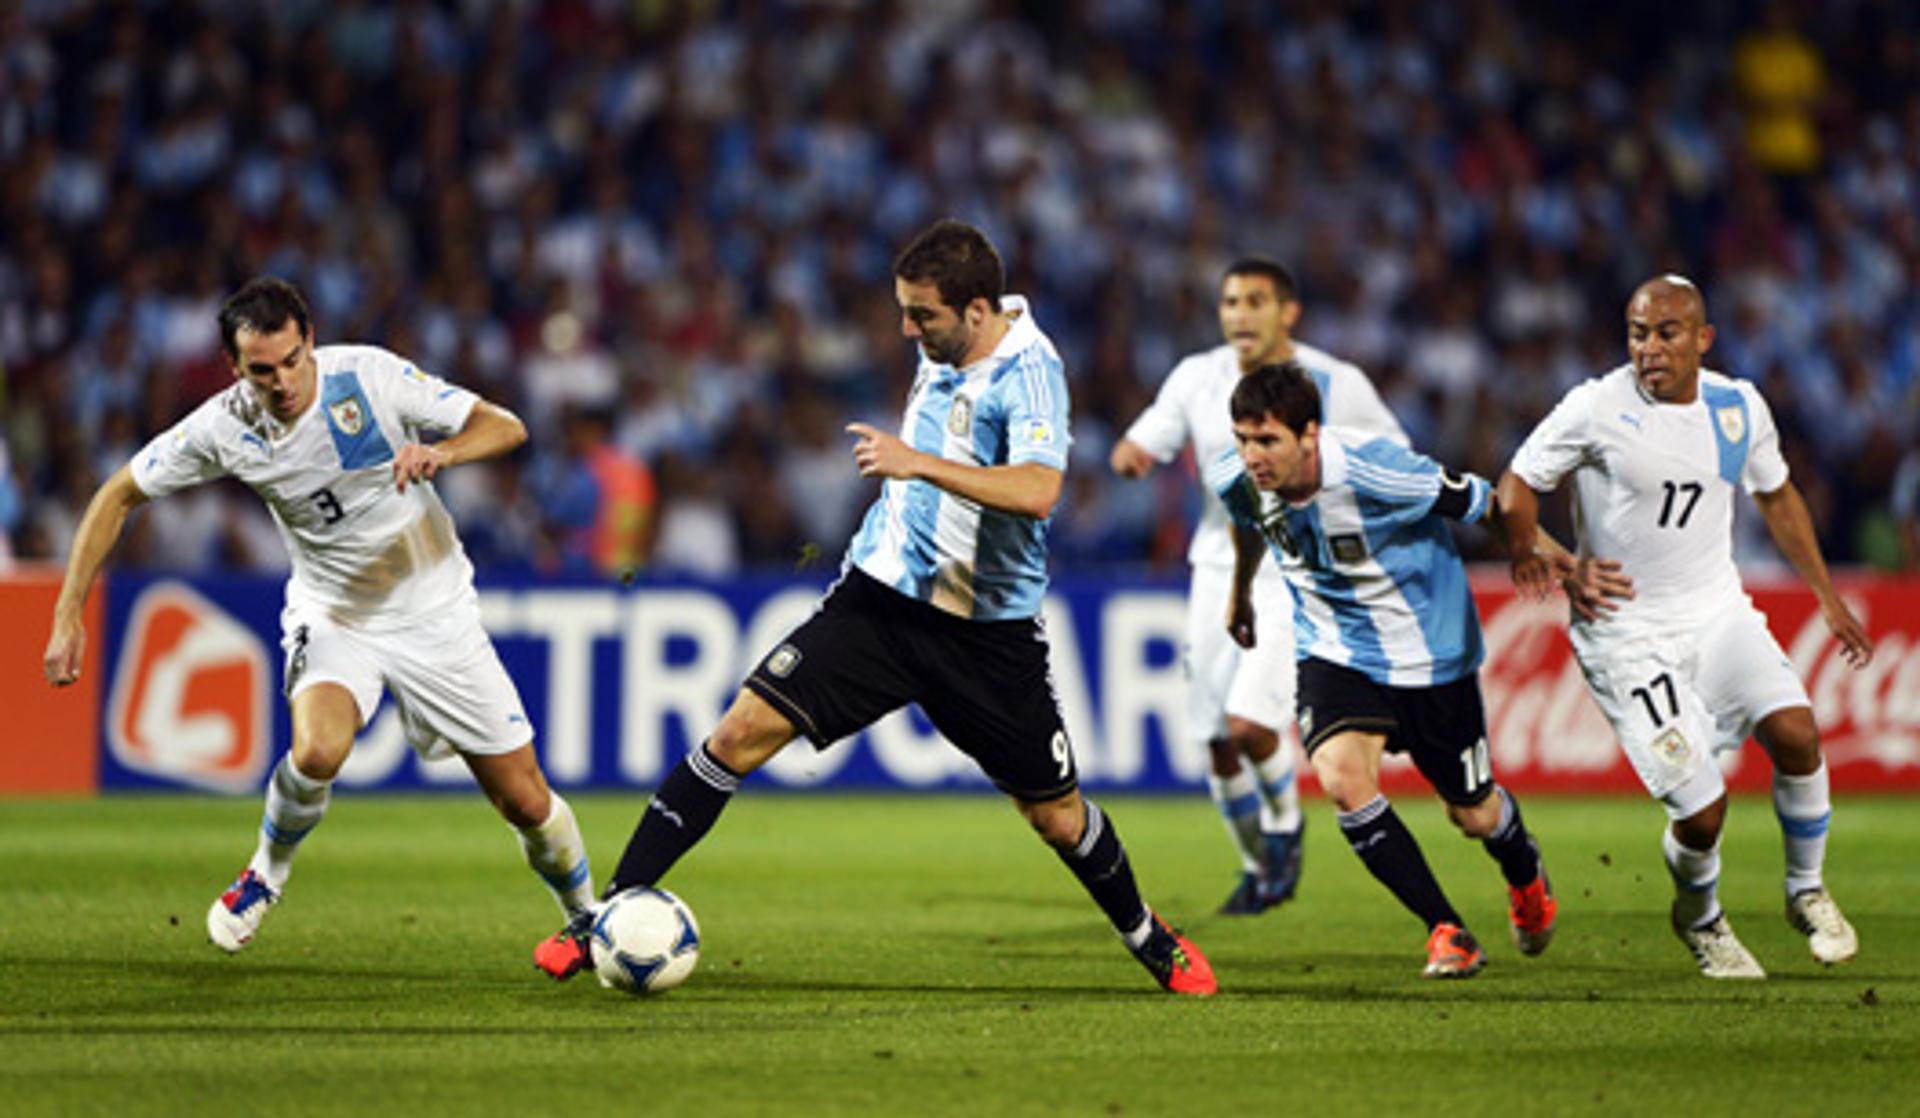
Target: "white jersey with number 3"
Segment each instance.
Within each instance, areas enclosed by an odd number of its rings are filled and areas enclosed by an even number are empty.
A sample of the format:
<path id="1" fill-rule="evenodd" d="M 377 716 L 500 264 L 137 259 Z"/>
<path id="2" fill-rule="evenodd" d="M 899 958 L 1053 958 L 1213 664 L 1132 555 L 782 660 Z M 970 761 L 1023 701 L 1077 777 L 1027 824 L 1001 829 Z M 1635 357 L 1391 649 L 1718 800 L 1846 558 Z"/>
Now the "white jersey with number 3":
<path id="1" fill-rule="evenodd" d="M 1569 473 L 1574 477 L 1578 553 L 1619 561 L 1634 583 L 1635 597 L 1601 621 L 1575 623 L 1591 639 L 1694 628 L 1732 607 L 1751 607 L 1733 560 L 1731 530 L 1735 485 L 1755 494 L 1775 491 L 1789 480 L 1773 420 L 1764 399 L 1750 383 L 1702 369 L 1697 398 L 1690 404 L 1663 404 L 1644 394 L 1629 364 L 1574 388 L 1528 437 L 1513 459 L 1512 472 L 1536 491 L 1554 490 Z"/>
<path id="2" fill-rule="evenodd" d="M 447 434 L 462 428 L 478 398 L 377 346 L 317 346 L 316 399 L 305 413 L 284 426 L 267 414 L 250 385 L 236 382 L 145 446 L 130 464 L 133 480 L 149 498 L 225 476 L 234 476 L 255 490 L 268 505 L 290 553 L 293 571 L 287 592 L 288 606 L 317 608 L 338 623 L 366 630 L 397 628 L 418 617 L 475 602 L 471 567 L 432 485 L 417 481 L 400 493 L 392 477 L 395 453 L 427 432 Z"/>

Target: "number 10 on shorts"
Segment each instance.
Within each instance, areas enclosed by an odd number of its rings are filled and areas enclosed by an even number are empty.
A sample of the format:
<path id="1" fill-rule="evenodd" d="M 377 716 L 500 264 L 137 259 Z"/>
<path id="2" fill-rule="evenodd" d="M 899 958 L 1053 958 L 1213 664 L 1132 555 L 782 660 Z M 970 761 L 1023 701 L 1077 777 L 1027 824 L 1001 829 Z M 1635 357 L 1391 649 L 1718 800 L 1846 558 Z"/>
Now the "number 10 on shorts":
<path id="1" fill-rule="evenodd" d="M 1466 790 L 1470 792 L 1490 782 L 1492 778 L 1489 746 L 1486 737 L 1481 736 L 1475 744 L 1461 751 L 1460 758 L 1463 768 Z"/>

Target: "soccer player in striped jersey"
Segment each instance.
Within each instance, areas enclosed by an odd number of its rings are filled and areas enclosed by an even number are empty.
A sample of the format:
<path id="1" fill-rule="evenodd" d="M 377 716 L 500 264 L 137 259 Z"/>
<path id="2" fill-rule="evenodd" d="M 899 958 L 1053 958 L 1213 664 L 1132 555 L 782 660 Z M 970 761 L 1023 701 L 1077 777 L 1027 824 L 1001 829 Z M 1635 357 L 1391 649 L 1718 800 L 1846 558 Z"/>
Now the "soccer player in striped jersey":
<path id="1" fill-rule="evenodd" d="M 1203 505 L 1188 552 L 1191 576 L 1183 660 L 1189 677 L 1187 732 L 1210 750 L 1208 789 L 1240 854 L 1242 877 L 1220 911 L 1229 915 L 1255 915 L 1292 897 L 1300 875 L 1303 825 L 1292 749 L 1280 735 L 1293 716 L 1295 678 L 1290 599 L 1276 563 L 1261 563 L 1253 586 L 1256 640 L 1244 651 L 1228 633 L 1234 548 L 1229 518 L 1218 496 L 1203 485 Z M 1252 257 L 1230 265 L 1222 282 L 1217 308 L 1225 344 L 1183 359 L 1168 376 L 1152 404 L 1134 421 L 1112 452 L 1109 464 L 1120 477 L 1142 477 L 1192 443 L 1198 464 L 1210 462 L 1234 448 L 1228 400 L 1243 375 L 1270 364 L 1293 360 L 1315 381 L 1330 423 L 1405 445 L 1408 439 L 1361 369 L 1292 338 L 1300 312 L 1296 282 L 1284 266 Z"/>
<path id="2" fill-rule="evenodd" d="M 262 276 L 227 299 L 219 314 L 219 338 L 237 381 L 150 443 L 99 488 L 76 535 L 44 660 L 46 678 L 60 686 L 77 679 L 85 637 L 80 608 L 132 510 L 151 499 L 224 476 L 238 477 L 265 500 L 293 560 L 282 623 L 293 740 L 268 782 L 261 832 L 251 863 L 208 910 L 208 938 L 228 953 L 244 949 L 283 894 L 297 848 L 328 811 L 331 784 L 385 691 L 392 692 L 412 743 L 424 757 L 460 755 L 499 812 L 516 830 L 526 858 L 570 915 L 594 899 L 586 850 L 568 803 L 548 787 L 533 752 L 530 723 L 482 625 L 472 568 L 430 479 L 449 466 L 507 453 L 526 439 L 516 416 L 373 345 L 315 345 L 310 315 L 300 291 L 282 280 Z"/>
<path id="3" fill-rule="evenodd" d="M 1004 274 L 998 253 L 979 229 L 945 220 L 921 232 L 894 263 L 895 291 L 905 336 L 919 342 L 920 360 L 898 436 L 855 422 L 853 456 L 860 474 L 885 480 L 848 550 L 839 578 L 813 615 L 762 658 L 711 735 L 663 780 L 637 825 L 606 892 L 653 885 L 708 832 L 744 777 L 803 734 L 819 750 L 909 703 L 918 703 L 937 729 L 975 761 L 1075 875 L 1137 958 L 1164 988 L 1177 994 L 1211 995 L 1216 985 L 1205 957 L 1144 904 L 1112 819 L 1078 792 L 1076 765 L 1048 672 L 1048 643 L 1039 615 L 1046 586 L 1046 535 L 1067 463 L 1069 406 L 1062 362 L 1023 298 L 1003 294 Z M 535 963 L 555 978 L 566 979 L 589 961 L 590 915 L 536 947 Z"/>
<path id="4" fill-rule="evenodd" d="M 1681 276 L 1650 279 L 1636 290 L 1627 308 L 1629 363 L 1574 388 L 1524 442 L 1499 485 L 1516 543 L 1533 537 L 1539 496 L 1573 477 L 1579 551 L 1602 550 L 1621 561 L 1637 590 L 1635 599 L 1600 617 L 1574 620 L 1569 637 L 1591 691 L 1644 785 L 1667 810 L 1662 846 L 1675 887 L 1671 924 L 1708 978 L 1763 978 L 1765 971 L 1735 935 L 1717 900 L 1718 846 L 1727 804 L 1725 782 L 1714 754 L 1739 748 L 1751 731 L 1774 765 L 1773 798 L 1786 849 L 1786 916 L 1822 963 L 1843 962 L 1857 952 L 1857 935 L 1824 886 L 1822 869 L 1831 811 L 1828 777 L 1808 694 L 1742 586 L 1730 542 L 1735 487 L 1750 492 L 1777 545 L 1819 599 L 1825 621 L 1855 669 L 1870 662 L 1872 643 L 1831 582 L 1803 500 L 1790 479 L 1767 404 L 1753 385 L 1701 367 L 1714 336 L 1699 289 Z M 1538 565 L 1522 545 L 1514 564 L 1517 579 Z"/>
<path id="5" fill-rule="evenodd" d="M 1520 951 L 1536 955 L 1548 946 L 1558 910 L 1536 844 L 1523 823 L 1518 802 L 1494 780 L 1477 677 L 1483 644 L 1467 577 L 1445 521 L 1498 519 L 1487 481 L 1472 475 L 1458 476 L 1392 440 L 1322 425 L 1320 394 L 1306 372 L 1291 364 L 1265 367 L 1241 379 L 1230 400 L 1236 447 L 1207 465 L 1207 480 L 1236 522 L 1235 637 L 1245 643 L 1251 636 L 1251 586 L 1265 538 L 1293 594 L 1300 734 L 1315 773 L 1337 810 L 1342 832 L 1369 870 L 1428 927 L 1426 976 L 1467 978 L 1484 967 L 1485 953 L 1433 876 L 1415 840 L 1379 790 L 1378 775 L 1382 751 L 1406 752 L 1446 804 L 1449 817 L 1464 834 L 1481 840 L 1508 883 L 1511 928 Z M 1547 540 L 1553 572 L 1570 576 L 1571 557 Z M 1530 598 L 1545 596 L 1552 577 L 1544 571 L 1520 589 Z"/>

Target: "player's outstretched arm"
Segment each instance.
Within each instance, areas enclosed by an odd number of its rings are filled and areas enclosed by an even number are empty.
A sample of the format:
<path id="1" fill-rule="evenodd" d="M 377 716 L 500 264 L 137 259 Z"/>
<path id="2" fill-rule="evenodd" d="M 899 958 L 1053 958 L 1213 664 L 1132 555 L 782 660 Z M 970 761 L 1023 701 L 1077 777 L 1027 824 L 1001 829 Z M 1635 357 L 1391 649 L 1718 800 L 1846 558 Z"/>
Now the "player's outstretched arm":
<path id="1" fill-rule="evenodd" d="M 1109 466 L 1114 473 L 1123 478 L 1133 479 L 1145 477 L 1157 466 L 1157 461 L 1148 450 L 1130 439 L 1122 438 L 1114 446 L 1110 454 Z"/>
<path id="2" fill-rule="evenodd" d="M 1036 462 L 1002 466 L 972 466 L 918 451 L 897 437 L 864 423 L 847 424 L 846 431 L 858 437 L 852 451 L 861 476 L 903 480 L 923 480 L 950 492 L 1004 512 L 1041 519 L 1050 515 L 1063 489 L 1064 471 Z"/>
<path id="3" fill-rule="evenodd" d="M 396 488 L 403 493 L 412 481 L 432 479 L 439 470 L 458 464 L 490 458 L 509 452 L 526 441 L 527 433 L 523 422 L 510 411 L 482 399 L 475 403 L 460 431 L 438 443 L 430 444 L 409 443 L 401 448 L 394 458 L 393 472 Z"/>
<path id="4" fill-rule="evenodd" d="M 1634 597 L 1632 582 L 1616 560 L 1590 557 L 1578 558 L 1539 526 L 1539 495 L 1510 469 L 1502 475 L 1488 520 L 1503 537 L 1509 553 L 1513 579 L 1523 599 L 1544 600 L 1556 583 L 1563 589 L 1576 616 L 1591 622 L 1618 608 L 1616 600 Z M 1524 549 L 1516 544 L 1517 539 L 1530 541 Z"/>
<path id="5" fill-rule="evenodd" d="M 1861 624 L 1835 590 L 1817 540 L 1805 501 L 1791 480 L 1771 492 L 1753 494 L 1756 506 L 1761 514 L 1777 547 L 1816 595 L 1828 626 L 1842 645 L 1844 656 L 1850 666 L 1861 669 L 1871 661 L 1873 647 Z"/>
<path id="6" fill-rule="evenodd" d="M 1266 542 L 1257 530 L 1237 522 L 1233 526 L 1235 560 L 1227 623 L 1228 633 L 1237 644 L 1248 650 L 1256 647 L 1256 616 L 1251 590 L 1260 563 L 1266 552 Z"/>
<path id="7" fill-rule="evenodd" d="M 99 571 L 118 540 L 130 511 L 148 499 L 133 481 L 130 468 L 125 465 L 95 491 L 74 538 L 63 583 L 55 605 L 50 636 L 43 658 L 43 673 L 49 682 L 60 687 L 78 680 L 87 638 L 82 620 L 84 603 Z"/>

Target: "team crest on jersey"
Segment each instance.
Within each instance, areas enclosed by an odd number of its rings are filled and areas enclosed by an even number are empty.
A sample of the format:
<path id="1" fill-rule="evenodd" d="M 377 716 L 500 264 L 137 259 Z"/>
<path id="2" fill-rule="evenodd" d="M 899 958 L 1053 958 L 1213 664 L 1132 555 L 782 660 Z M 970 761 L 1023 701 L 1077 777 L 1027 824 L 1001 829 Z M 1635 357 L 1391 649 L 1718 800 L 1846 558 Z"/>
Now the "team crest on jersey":
<path id="1" fill-rule="evenodd" d="M 766 668 L 769 674 L 777 678 L 786 678 L 801 660 L 801 652 L 790 643 L 783 643 L 767 657 Z"/>
<path id="2" fill-rule="evenodd" d="M 1688 762 L 1691 752 L 1691 748 L 1685 736 L 1676 728 L 1669 728 L 1657 737 L 1652 744 L 1653 753 L 1671 766 L 1682 767 Z"/>
<path id="3" fill-rule="evenodd" d="M 1745 417 L 1743 411 L 1738 405 L 1716 408 L 1716 419 L 1722 434 L 1729 443 L 1740 443 L 1745 434 Z"/>
<path id="4" fill-rule="evenodd" d="M 949 413 L 947 426 L 950 433 L 956 436 L 964 436 L 971 430 L 973 409 L 971 400 L 964 396 L 956 396 Z"/>
<path id="5" fill-rule="evenodd" d="M 1367 557 L 1367 549 L 1363 537 L 1357 533 L 1349 533 L 1329 536 L 1328 543 L 1334 558 L 1337 562 L 1352 564 L 1364 561 Z"/>
<path id="6" fill-rule="evenodd" d="M 336 427 L 341 433 L 349 437 L 359 436 L 365 426 L 365 413 L 363 405 L 359 397 L 355 395 L 341 399 L 329 404 L 328 409 Z"/>

